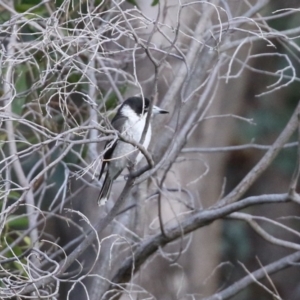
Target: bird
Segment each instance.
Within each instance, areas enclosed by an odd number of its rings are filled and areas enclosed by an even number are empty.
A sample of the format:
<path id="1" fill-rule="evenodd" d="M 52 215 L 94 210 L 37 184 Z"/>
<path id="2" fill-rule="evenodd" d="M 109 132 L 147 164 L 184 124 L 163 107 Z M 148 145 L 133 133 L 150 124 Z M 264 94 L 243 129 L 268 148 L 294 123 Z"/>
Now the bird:
<path id="1" fill-rule="evenodd" d="M 101 206 L 107 202 L 110 194 L 113 182 L 121 173 L 128 164 L 132 157 L 135 150 L 137 150 L 135 146 L 118 139 L 117 140 L 108 141 L 105 146 L 105 151 L 99 177 L 100 180 L 105 171 L 105 167 L 107 170 L 98 199 L 98 205 Z M 129 138 L 136 142 L 140 142 L 145 125 L 150 105 L 149 99 L 135 96 L 136 97 L 130 97 L 124 101 L 117 111 L 117 112 L 111 122 L 112 127 L 119 132 L 125 137 Z M 150 123 L 144 139 L 143 145 L 146 150 L 150 142 L 152 133 L 151 128 L 151 121 Z M 152 106 L 152 114 L 166 114 L 169 112 L 154 105 Z M 136 164 L 142 159 L 143 155 L 140 151 L 134 161 Z"/>

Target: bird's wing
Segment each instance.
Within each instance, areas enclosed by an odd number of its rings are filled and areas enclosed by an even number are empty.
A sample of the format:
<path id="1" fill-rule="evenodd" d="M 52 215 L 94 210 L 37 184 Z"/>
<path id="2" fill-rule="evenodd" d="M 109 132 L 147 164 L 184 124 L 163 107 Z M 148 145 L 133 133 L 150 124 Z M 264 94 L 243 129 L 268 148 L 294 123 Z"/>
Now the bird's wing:
<path id="1" fill-rule="evenodd" d="M 112 140 L 110 141 L 108 141 L 105 145 L 105 150 L 106 148 L 103 158 L 103 160 L 99 176 L 99 180 L 100 180 L 104 172 L 105 167 L 111 157 L 114 150 L 117 144 L 117 141 L 116 141 L 111 145 Z"/>
<path id="2" fill-rule="evenodd" d="M 114 150 L 117 144 L 118 140 L 116 140 L 111 146 L 112 140 L 106 143 L 104 148 L 107 149 L 104 154 L 103 158 L 103 162 L 101 168 L 99 176 L 99 181 L 102 176 L 104 172 L 105 167 L 109 160 L 112 156 Z M 116 115 L 112 120 L 112 126 L 115 127 L 113 128 L 121 133 L 122 133 L 123 129 L 124 122 L 126 121 L 127 117 L 125 117 L 121 115 Z"/>
<path id="3" fill-rule="evenodd" d="M 128 118 L 120 114 L 118 114 L 113 118 L 111 123 L 114 129 L 121 133 L 122 133 L 124 129 L 123 127 L 125 122 Z"/>

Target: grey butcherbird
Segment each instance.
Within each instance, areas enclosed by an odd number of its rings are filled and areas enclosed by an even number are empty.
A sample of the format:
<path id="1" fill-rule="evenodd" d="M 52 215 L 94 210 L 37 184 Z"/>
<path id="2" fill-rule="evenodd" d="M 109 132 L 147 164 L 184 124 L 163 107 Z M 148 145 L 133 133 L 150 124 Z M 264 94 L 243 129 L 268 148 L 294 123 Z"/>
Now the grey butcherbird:
<path id="1" fill-rule="evenodd" d="M 145 125 L 150 103 L 149 99 L 138 97 L 130 97 L 122 103 L 115 116 L 112 120 L 111 125 L 125 137 L 128 137 L 136 142 L 140 142 Z M 106 203 L 110 193 L 113 181 L 118 177 L 126 166 L 129 158 L 135 152 L 136 147 L 129 143 L 117 139 L 113 144 L 110 140 L 105 147 L 107 149 L 105 153 L 99 177 L 99 181 L 102 176 L 106 165 L 107 165 L 107 171 L 98 199 L 98 205 L 100 206 Z M 150 122 L 143 144 L 143 145 L 147 150 L 151 137 L 151 122 Z M 165 114 L 169 112 L 156 106 L 152 106 L 152 114 Z M 135 163 L 138 163 L 143 157 L 142 153 L 140 153 L 136 156 Z"/>

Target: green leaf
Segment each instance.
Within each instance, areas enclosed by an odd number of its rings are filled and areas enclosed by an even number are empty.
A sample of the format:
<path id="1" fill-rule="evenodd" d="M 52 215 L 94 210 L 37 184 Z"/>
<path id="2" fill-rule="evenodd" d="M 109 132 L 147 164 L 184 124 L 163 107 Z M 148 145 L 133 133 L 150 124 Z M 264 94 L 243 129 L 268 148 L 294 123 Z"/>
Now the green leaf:
<path id="1" fill-rule="evenodd" d="M 5 144 L 5 140 L 6 142 L 7 137 L 6 133 L 2 133 L 1 135 L 0 133 L 0 150 Z"/>
<path id="2" fill-rule="evenodd" d="M 9 194 L 9 198 L 14 200 L 18 200 L 20 197 L 20 193 L 15 191 L 10 191 Z"/>
<path id="3" fill-rule="evenodd" d="M 31 241 L 29 237 L 27 236 L 25 237 L 23 238 L 25 239 L 23 239 L 27 246 L 30 246 L 31 245 Z"/>
<path id="4" fill-rule="evenodd" d="M 115 92 L 112 92 L 109 96 L 105 104 L 105 108 L 107 111 L 110 110 L 114 109 L 118 104 L 118 98 Z M 124 95 L 127 89 L 127 87 L 128 86 L 124 85 L 120 87 L 119 90 L 122 95 Z"/>
<path id="5" fill-rule="evenodd" d="M 22 13 L 24 14 L 22 15 L 28 19 L 31 19 L 36 18 L 36 15 L 41 16 L 46 16 L 47 14 L 47 12 L 45 8 L 43 7 L 39 7 L 35 9 L 30 11 L 30 13 L 25 13 L 35 5 L 27 4 L 21 4 L 15 6 L 17 12 Z"/>
<path id="6" fill-rule="evenodd" d="M 27 73 L 24 68 L 18 68 L 17 72 L 19 74 L 16 80 L 15 86 L 18 94 L 19 93 L 26 91 L 27 87 L 27 81 L 26 77 Z M 12 105 L 12 110 L 15 114 L 20 115 L 21 115 L 25 101 L 25 97 L 17 97 L 13 100 Z"/>
<path id="7" fill-rule="evenodd" d="M 11 215 L 8 220 L 7 223 L 10 229 L 21 230 L 23 230 L 27 228 L 28 226 L 28 218 L 25 216 L 21 216 Z"/>
<path id="8" fill-rule="evenodd" d="M 138 7 L 138 5 L 135 0 L 127 0 L 127 2 Z"/>
<path id="9" fill-rule="evenodd" d="M 159 0 L 153 0 L 152 4 L 150 5 L 152 6 L 156 6 L 159 2 Z"/>

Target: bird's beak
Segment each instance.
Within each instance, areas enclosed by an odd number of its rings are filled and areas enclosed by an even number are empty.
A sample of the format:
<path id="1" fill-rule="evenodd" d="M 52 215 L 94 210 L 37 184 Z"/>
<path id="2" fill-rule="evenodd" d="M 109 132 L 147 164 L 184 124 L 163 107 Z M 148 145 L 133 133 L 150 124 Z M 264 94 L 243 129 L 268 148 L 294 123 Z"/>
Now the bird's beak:
<path id="1" fill-rule="evenodd" d="M 165 114 L 169 113 L 169 112 L 154 105 L 152 109 L 152 113 L 155 114 Z"/>

